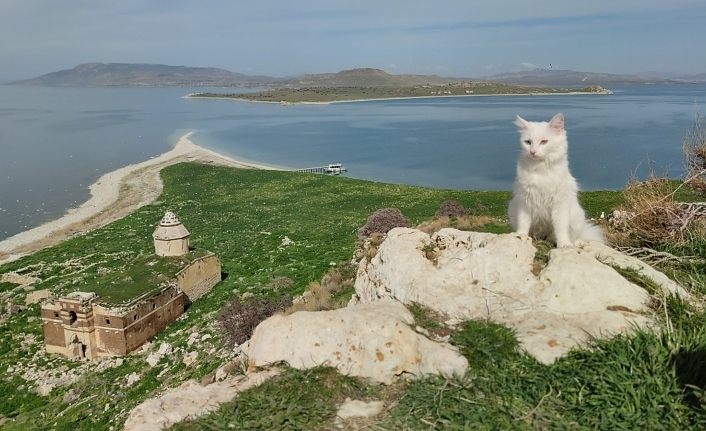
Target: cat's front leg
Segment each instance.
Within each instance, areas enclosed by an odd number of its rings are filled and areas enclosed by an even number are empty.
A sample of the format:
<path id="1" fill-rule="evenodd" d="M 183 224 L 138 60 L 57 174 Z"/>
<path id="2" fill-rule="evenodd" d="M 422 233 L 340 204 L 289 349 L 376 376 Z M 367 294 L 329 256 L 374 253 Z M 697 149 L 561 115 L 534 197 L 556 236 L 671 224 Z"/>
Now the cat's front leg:
<path id="1" fill-rule="evenodd" d="M 511 212 L 514 213 L 515 224 L 514 228 L 515 232 L 521 234 L 525 235 L 529 235 L 530 230 L 532 221 L 530 212 L 528 208 L 522 202 L 518 202 L 516 199 L 511 202 Z"/>
<path id="2" fill-rule="evenodd" d="M 570 238 L 570 215 L 568 207 L 564 205 L 558 205 L 553 208 L 551 213 L 552 221 L 552 226 L 554 231 L 554 235 L 557 242 L 557 247 L 562 248 L 573 247 L 573 244 Z"/>

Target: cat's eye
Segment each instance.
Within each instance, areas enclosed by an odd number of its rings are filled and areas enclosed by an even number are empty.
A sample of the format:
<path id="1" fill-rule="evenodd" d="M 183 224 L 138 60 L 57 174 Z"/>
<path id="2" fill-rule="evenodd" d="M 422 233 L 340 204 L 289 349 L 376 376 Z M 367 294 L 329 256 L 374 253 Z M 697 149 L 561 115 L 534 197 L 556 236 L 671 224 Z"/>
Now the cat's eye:
<path id="1" fill-rule="evenodd" d="M 540 144 L 544 145 L 547 144 L 548 140 L 541 140 Z"/>
<path id="2" fill-rule="evenodd" d="M 532 141 L 531 143 L 531 140 L 526 140 L 523 142 L 527 145 L 531 145 Z"/>

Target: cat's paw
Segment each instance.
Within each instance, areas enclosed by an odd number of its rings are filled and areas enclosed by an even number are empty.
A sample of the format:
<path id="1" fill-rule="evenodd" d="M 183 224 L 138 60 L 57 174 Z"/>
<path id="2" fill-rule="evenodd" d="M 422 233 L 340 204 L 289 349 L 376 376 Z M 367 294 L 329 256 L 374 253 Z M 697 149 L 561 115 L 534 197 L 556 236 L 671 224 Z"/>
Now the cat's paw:
<path id="1" fill-rule="evenodd" d="M 573 248 L 574 246 L 574 244 L 570 242 L 566 242 L 562 241 L 557 243 L 557 248 Z"/>

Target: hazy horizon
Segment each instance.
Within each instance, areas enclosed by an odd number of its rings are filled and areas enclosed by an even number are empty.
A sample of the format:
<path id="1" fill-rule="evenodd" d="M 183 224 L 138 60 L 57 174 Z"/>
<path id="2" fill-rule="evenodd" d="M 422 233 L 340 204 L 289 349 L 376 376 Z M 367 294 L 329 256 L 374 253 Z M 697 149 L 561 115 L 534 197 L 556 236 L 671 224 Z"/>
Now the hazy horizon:
<path id="1" fill-rule="evenodd" d="M 142 63 L 224 68 L 235 72 L 283 77 L 364 67 L 380 68 L 390 73 L 436 74 L 444 76 L 477 77 L 534 68 L 548 68 L 610 73 L 700 74 L 706 72 L 706 57 L 697 54 L 706 35 L 706 4 L 696 0 L 679 0 L 667 3 L 655 0 L 618 0 L 607 6 L 593 2 L 566 2 L 561 0 L 489 2 L 440 1 L 435 3 L 390 1 L 381 3 L 368 0 L 342 5 L 321 0 L 296 2 L 265 1 L 254 4 L 214 0 L 205 5 L 181 0 L 160 3 L 143 0 L 126 0 L 119 3 L 71 0 L 58 3 L 46 0 L 4 0 L 0 5 L 0 38 L 13 42 L 0 45 L 4 66 L 0 74 L 0 82 L 29 78 L 91 62 Z"/>

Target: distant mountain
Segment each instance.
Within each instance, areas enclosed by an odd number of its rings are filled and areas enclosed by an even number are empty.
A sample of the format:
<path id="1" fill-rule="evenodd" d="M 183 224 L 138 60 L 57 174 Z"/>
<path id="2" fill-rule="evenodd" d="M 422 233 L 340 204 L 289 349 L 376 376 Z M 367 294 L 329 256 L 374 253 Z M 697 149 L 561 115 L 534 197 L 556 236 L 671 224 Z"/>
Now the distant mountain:
<path id="1" fill-rule="evenodd" d="M 103 63 L 87 63 L 73 68 L 50 73 L 34 78 L 15 82 L 15 84 L 28 85 L 80 87 L 120 86 L 135 87 L 176 86 L 189 86 L 193 87 L 206 86 L 265 86 L 288 87 L 376 87 L 425 85 L 441 85 L 460 80 L 433 75 L 391 75 L 379 69 L 367 68 L 352 69 L 334 73 L 308 74 L 293 78 L 277 78 L 265 76 L 251 76 L 216 68 L 175 66 L 151 64 Z"/>
<path id="2" fill-rule="evenodd" d="M 380 69 L 368 68 L 357 68 L 355 69 L 345 70 L 335 73 L 308 74 L 279 83 L 294 87 L 398 87 L 420 85 L 442 85 L 463 80 L 461 79 L 440 77 L 436 75 L 411 75 L 407 74 L 397 75 L 390 74 Z"/>
<path id="3" fill-rule="evenodd" d="M 261 85 L 276 82 L 276 78 L 264 76 L 253 76 L 241 74 L 218 68 L 175 66 L 156 64 L 100 63 L 89 63 L 79 65 L 73 68 L 50 73 L 34 78 L 15 82 L 15 84 L 28 85 L 82 87 L 122 86 L 133 87 L 177 86 L 236 86 Z"/>
<path id="4" fill-rule="evenodd" d="M 452 78 L 435 75 L 391 74 L 376 68 L 358 68 L 332 73 L 307 74 L 292 78 L 279 78 L 257 75 L 247 75 L 217 68 L 176 66 L 155 64 L 103 63 L 87 63 L 68 69 L 50 73 L 34 78 L 15 82 L 14 84 L 50 86 L 85 87 L 117 86 L 134 87 L 178 86 L 185 87 L 207 87 L 253 86 L 298 88 L 305 87 L 406 87 L 422 85 L 442 85 L 461 82 L 470 82 L 470 78 Z M 545 69 L 498 74 L 483 78 L 484 81 L 517 85 L 560 87 L 608 86 L 618 84 L 646 84 L 661 83 L 706 82 L 706 73 L 697 75 L 659 75 L 653 72 L 628 75 Z"/>
<path id="5" fill-rule="evenodd" d="M 668 83 L 685 82 L 681 79 L 671 78 L 649 74 L 649 76 L 633 74 L 617 74 L 586 72 L 567 70 L 543 69 L 534 69 L 534 70 L 497 74 L 483 78 L 489 81 L 521 85 L 546 86 L 560 86 L 581 87 L 597 85 L 606 86 L 621 84 L 647 84 Z"/>

